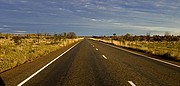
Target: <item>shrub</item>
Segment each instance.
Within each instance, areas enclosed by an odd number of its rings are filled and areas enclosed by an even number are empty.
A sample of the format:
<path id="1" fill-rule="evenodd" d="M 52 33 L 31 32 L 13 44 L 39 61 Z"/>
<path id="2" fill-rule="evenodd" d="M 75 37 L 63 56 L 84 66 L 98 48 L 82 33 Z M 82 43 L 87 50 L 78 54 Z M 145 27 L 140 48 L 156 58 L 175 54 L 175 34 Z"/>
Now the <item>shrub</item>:
<path id="1" fill-rule="evenodd" d="M 22 39 L 21 37 L 15 36 L 17 37 L 13 37 L 12 40 L 10 40 L 6 39 L 6 43 L 1 44 L 0 47 L 0 72 L 10 69 L 17 66 L 25 63 L 26 62 L 32 61 L 39 57 L 46 55 L 51 52 L 61 48 L 64 45 L 62 44 L 67 45 L 75 42 L 77 41 L 72 41 L 73 39 L 66 40 L 62 40 L 54 44 L 50 44 L 55 40 L 51 39 L 50 40 L 48 39 L 40 40 L 38 44 L 37 43 L 33 43 L 34 38 L 32 39 Z"/>
<path id="2" fill-rule="evenodd" d="M 21 37 L 17 36 L 13 37 L 12 40 L 13 40 L 15 44 L 20 45 L 22 42 Z"/>

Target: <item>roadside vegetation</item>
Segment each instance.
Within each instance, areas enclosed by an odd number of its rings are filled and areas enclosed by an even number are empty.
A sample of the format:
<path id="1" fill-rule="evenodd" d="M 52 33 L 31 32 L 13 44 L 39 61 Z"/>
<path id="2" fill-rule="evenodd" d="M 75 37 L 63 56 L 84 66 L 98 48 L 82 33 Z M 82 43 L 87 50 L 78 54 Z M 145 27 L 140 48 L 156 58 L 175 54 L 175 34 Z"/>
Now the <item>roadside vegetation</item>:
<path id="1" fill-rule="evenodd" d="M 150 36 L 149 32 L 147 35 L 135 36 L 134 36 L 130 34 L 122 35 L 123 36 L 118 36 L 115 34 L 112 35 L 114 36 L 93 36 L 92 38 L 95 40 L 97 40 L 108 43 L 123 47 L 130 49 L 136 50 L 139 51 L 146 53 L 147 53 L 160 56 L 164 58 L 173 60 L 180 61 L 180 36 L 176 36 L 170 35 L 167 31 L 164 36 L 155 35 L 151 36 Z"/>
<path id="2" fill-rule="evenodd" d="M 45 34 L 40 33 L 34 34 L 4 34 L 0 33 L 0 72 L 2 72 L 9 69 L 13 68 L 17 66 L 25 63 L 28 62 L 35 60 L 36 58 L 44 56 L 52 52 L 65 46 L 69 45 L 78 41 L 79 40 L 74 32 L 68 32 L 70 33 L 54 34 L 52 35 L 44 33 Z"/>

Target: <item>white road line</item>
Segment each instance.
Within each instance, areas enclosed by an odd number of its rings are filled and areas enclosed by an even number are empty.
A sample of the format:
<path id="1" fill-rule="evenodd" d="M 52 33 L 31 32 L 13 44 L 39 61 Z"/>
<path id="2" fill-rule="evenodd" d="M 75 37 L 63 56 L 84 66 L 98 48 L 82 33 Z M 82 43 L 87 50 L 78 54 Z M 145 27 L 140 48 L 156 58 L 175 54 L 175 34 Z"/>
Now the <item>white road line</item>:
<path id="1" fill-rule="evenodd" d="M 108 58 L 104 55 L 102 55 L 104 59 L 106 59 Z"/>
<path id="2" fill-rule="evenodd" d="M 96 48 L 96 51 L 98 51 L 98 48 Z"/>
<path id="3" fill-rule="evenodd" d="M 39 73 L 44 69 L 50 65 L 55 61 L 65 54 L 73 48 L 78 44 L 81 42 L 79 42 L 77 43 L 73 46 L 67 50 L 57 57 L 51 61 L 43 67 L 30 76 L 26 79 L 17 85 L 17 86 L 21 86 L 27 82 L 28 81 Z"/>
<path id="4" fill-rule="evenodd" d="M 118 47 L 106 44 L 107 45 L 121 50 L 134 54 L 148 58 L 152 60 L 153 60 L 167 64 L 172 66 L 180 68 L 180 66 L 175 64 L 171 63 L 161 60 L 151 57 L 141 54 L 131 51 Z"/>
<path id="5" fill-rule="evenodd" d="M 131 85 L 132 86 L 136 86 L 132 81 L 128 81 Z"/>

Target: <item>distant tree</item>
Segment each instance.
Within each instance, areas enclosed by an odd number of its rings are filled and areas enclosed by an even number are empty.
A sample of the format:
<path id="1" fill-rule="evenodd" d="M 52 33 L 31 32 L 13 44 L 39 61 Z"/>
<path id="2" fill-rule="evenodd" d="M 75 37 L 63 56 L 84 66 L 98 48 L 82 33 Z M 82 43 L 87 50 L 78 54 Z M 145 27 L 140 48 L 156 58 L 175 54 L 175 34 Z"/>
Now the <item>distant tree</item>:
<path id="1" fill-rule="evenodd" d="M 157 35 L 154 35 L 153 37 L 153 41 L 162 41 L 163 40 L 161 36 Z"/>
<path id="2" fill-rule="evenodd" d="M 51 35 L 48 33 L 44 33 L 45 38 L 49 38 L 47 37 Z"/>
<path id="3" fill-rule="evenodd" d="M 0 33 L 0 39 L 4 39 L 4 37 L 1 31 Z"/>
<path id="4" fill-rule="evenodd" d="M 18 45 L 22 43 L 22 39 L 21 41 L 22 38 L 19 36 L 15 36 L 11 38 L 13 39 L 11 40 L 14 40 L 14 43 Z"/>
<path id="5" fill-rule="evenodd" d="M 146 36 L 150 36 L 150 35 L 149 31 L 147 34 L 146 32 Z"/>
<path id="6" fill-rule="evenodd" d="M 38 32 L 37 31 L 37 35 L 38 43 L 39 43 L 42 36 L 42 34 Z"/>
<path id="7" fill-rule="evenodd" d="M 70 32 L 68 33 L 67 34 L 67 38 L 71 38 L 69 39 L 76 38 L 77 37 L 75 33 L 74 32 Z"/>
<path id="8" fill-rule="evenodd" d="M 114 33 L 112 39 L 114 40 L 118 40 L 116 33 Z"/>
<path id="9" fill-rule="evenodd" d="M 114 33 L 113 36 L 116 36 L 116 33 Z"/>
<path id="10" fill-rule="evenodd" d="M 10 38 L 10 34 L 5 34 L 5 38 L 8 39 Z"/>
<path id="11" fill-rule="evenodd" d="M 133 40 L 133 38 L 131 34 L 127 33 L 128 34 L 124 35 L 124 40 L 131 41 Z"/>
<path id="12" fill-rule="evenodd" d="M 27 33 L 26 38 L 30 39 L 28 38 L 31 38 L 31 36 L 32 35 L 28 34 Z"/>
<path id="13" fill-rule="evenodd" d="M 170 32 L 166 31 L 164 34 L 164 39 L 163 37 L 164 41 L 166 41 L 170 42 L 172 39 L 173 38 L 170 34 Z"/>
<path id="14" fill-rule="evenodd" d="M 172 35 L 169 41 L 179 41 L 179 40 L 178 36 L 174 36 Z"/>
<path id="15" fill-rule="evenodd" d="M 65 31 L 63 34 L 64 38 L 68 37 L 67 36 L 67 33 Z"/>
<path id="16" fill-rule="evenodd" d="M 146 41 L 150 41 L 150 33 L 147 33 L 146 36 Z"/>
<path id="17" fill-rule="evenodd" d="M 54 34 L 53 39 L 54 37 L 54 43 L 57 43 L 59 39 L 58 34 Z"/>
<path id="18" fill-rule="evenodd" d="M 170 32 L 166 31 L 164 34 L 164 36 L 170 36 Z"/>
<path id="19" fill-rule="evenodd" d="M 132 41 L 138 41 L 139 39 L 139 37 L 135 35 L 135 36 L 132 37 Z"/>
<path id="20" fill-rule="evenodd" d="M 2 37 L 2 32 L 0 32 L 0 37 Z"/>

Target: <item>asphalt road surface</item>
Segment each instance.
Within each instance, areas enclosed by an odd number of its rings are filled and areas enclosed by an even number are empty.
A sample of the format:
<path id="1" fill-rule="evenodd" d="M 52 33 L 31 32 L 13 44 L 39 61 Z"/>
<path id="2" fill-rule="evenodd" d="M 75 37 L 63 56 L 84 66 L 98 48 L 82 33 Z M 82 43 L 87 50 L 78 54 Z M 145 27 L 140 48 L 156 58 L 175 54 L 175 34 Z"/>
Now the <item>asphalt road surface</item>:
<path id="1" fill-rule="evenodd" d="M 60 52 L 56 53 L 58 55 L 48 55 L 52 58 L 47 60 L 49 61 L 43 60 L 41 61 L 41 65 L 36 71 L 36 64 L 32 62 L 33 65 L 26 67 L 26 71 L 10 73 L 6 72 L 0 75 L 4 84 L 9 85 L 38 86 L 180 86 L 180 67 L 161 62 L 139 55 L 133 54 L 128 52 L 104 43 L 87 39 L 83 40 L 75 45 L 70 49 L 64 53 Z M 17 67 L 15 70 L 17 71 L 21 69 Z M 36 62 L 37 64 L 40 62 Z"/>

